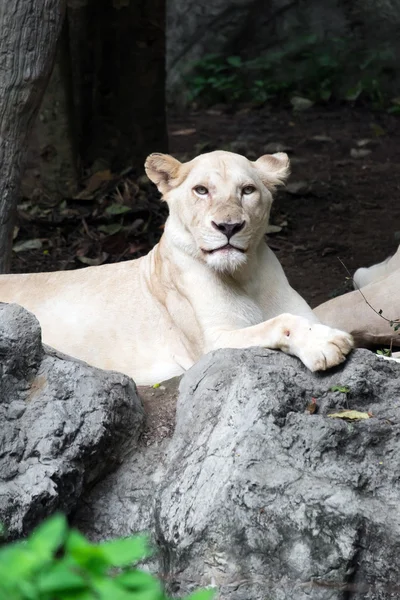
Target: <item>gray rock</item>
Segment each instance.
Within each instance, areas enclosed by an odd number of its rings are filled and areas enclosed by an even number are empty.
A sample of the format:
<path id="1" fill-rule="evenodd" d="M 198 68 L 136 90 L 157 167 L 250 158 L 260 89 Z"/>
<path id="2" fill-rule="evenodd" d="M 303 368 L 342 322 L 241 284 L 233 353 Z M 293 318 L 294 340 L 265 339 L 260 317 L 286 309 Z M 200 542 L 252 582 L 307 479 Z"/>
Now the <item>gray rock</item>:
<path id="1" fill-rule="evenodd" d="M 217 585 L 220 600 L 344 600 L 387 600 L 399 597 L 400 546 L 400 364 L 383 360 L 364 350 L 355 351 L 345 365 L 327 373 L 311 374 L 298 360 L 280 353 L 256 348 L 247 350 L 223 350 L 203 357 L 181 380 L 176 427 L 171 441 L 167 436 L 131 454 L 118 471 L 92 489 L 74 522 L 95 538 L 110 537 L 148 529 L 159 545 L 158 563 L 153 563 L 173 593 L 180 597 L 198 586 Z M 353 422 L 328 417 L 330 413 L 349 408 L 372 413 L 372 418 Z M 311 415 L 305 408 L 315 397 L 319 411 Z M 347 386 L 348 394 L 330 390 L 334 386 Z"/>
<path id="2" fill-rule="evenodd" d="M 400 566 L 400 486 L 399 482 L 400 424 L 400 366 L 386 363 L 367 351 L 356 351 L 343 368 L 324 374 L 312 375 L 295 359 L 269 351 L 253 349 L 246 351 L 225 351 L 206 357 L 192 369 L 182 382 L 176 430 L 169 451 L 170 466 L 165 475 L 165 485 L 158 497 L 156 519 L 163 556 L 168 556 L 168 574 L 177 573 L 174 589 L 186 594 L 194 585 L 216 583 L 221 597 L 238 600 L 341 599 L 356 589 L 362 590 L 351 598 L 392 598 L 390 589 L 397 589 Z M 326 416 L 346 406 L 362 411 L 372 411 L 374 418 L 351 423 Z M 314 396 L 320 411 L 312 416 L 304 409 Z M 348 386 L 348 395 L 329 390 L 334 385 Z"/>
<path id="3" fill-rule="evenodd" d="M 2 425 L 0 433 L 0 521 L 4 523 L 11 537 L 23 535 L 47 515 L 57 510 L 68 512 L 75 508 L 83 492 L 119 463 L 128 446 L 132 447 L 139 436 L 143 421 L 143 409 L 134 384 L 128 377 L 117 373 L 102 371 L 48 349 L 42 347 L 39 323 L 33 315 L 17 305 L 0 304 L 0 417 Z"/>

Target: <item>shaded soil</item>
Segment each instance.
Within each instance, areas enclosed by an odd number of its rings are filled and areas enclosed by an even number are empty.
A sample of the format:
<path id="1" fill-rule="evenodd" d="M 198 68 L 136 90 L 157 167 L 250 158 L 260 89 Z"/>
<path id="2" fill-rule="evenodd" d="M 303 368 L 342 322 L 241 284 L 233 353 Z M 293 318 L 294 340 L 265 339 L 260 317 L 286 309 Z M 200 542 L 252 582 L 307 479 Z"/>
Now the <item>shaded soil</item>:
<path id="1" fill-rule="evenodd" d="M 172 437 L 175 426 L 176 407 L 179 390 L 178 390 L 181 377 L 177 377 L 161 383 L 158 387 L 150 386 L 137 386 L 138 393 L 143 403 L 146 417 L 145 426 L 140 438 L 140 444 L 144 446 L 148 446 L 155 443 L 159 443 L 166 438 Z"/>
<path id="2" fill-rule="evenodd" d="M 296 114 L 291 111 L 250 110 L 246 108 L 234 114 L 217 107 L 212 110 L 188 114 L 172 115 L 170 119 L 170 151 L 182 159 L 189 159 L 200 153 L 220 148 L 241 153 L 251 158 L 281 149 L 288 152 L 292 162 L 292 172 L 288 191 L 279 191 L 274 204 L 272 223 L 282 226 L 282 230 L 269 236 L 269 242 L 282 263 L 293 286 L 314 306 L 348 288 L 347 273 L 339 258 L 350 271 L 382 260 L 395 251 L 400 241 L 400 118 L 381 112 L 374 112 L 364 109 L 312 109 Z M 160 208 L 156 191 L 138 173 L 128 172 L 119 177 L 103 173 L 99 181 L 86 181 L 83 195 L 89 197 L 63 200 L 40 196 L 33 211 L 33 200 L 21 204 L 19 214 L 19 231 L 15 243 L 34 239 L 38 248 L 14 253 L 13 272 L 44 271 L 73 268 L 135 258 L 147 252 L 161 235 L 163 222 L 167 214 L 165 205 Z M 116 204 L 125 206 L 124 212 L 114 215 Z M 33 188 L 28 176 L 24 190 Z"/>

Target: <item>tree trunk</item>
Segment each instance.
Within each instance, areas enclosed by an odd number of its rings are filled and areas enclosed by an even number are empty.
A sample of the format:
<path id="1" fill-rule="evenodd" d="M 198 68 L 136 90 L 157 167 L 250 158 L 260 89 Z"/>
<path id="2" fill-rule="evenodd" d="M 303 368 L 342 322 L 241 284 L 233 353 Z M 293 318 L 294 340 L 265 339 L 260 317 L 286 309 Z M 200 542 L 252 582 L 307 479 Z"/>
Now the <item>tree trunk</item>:
<path id="1" fill-rule="evenodd" d="M 10 272 L 11 248 L 15 216 L 28 140 L 51 72 L 56 52 L 57 41 L 60 33 L 63 19 L 65 0 L 0 0 L 0 163 L 1 167 L 0 188 L 0 273 Z"/>

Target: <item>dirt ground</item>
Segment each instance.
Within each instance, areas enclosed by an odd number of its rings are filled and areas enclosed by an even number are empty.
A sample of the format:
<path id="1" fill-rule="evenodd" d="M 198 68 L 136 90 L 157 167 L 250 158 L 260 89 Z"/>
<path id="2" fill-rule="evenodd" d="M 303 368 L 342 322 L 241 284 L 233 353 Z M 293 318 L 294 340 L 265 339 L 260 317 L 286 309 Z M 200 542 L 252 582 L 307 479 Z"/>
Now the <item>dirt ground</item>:
<path id="1" fill-rule="evenodd" d="M 289 154 L 292 164 L 292 173 L 287 190 L 279 191 L 274 204 L 272 223 L 282 228 L 269 236 L 269 243 L 282 263 L 292 285 L 314 306 L 346 290 L 349 284 L 345 269 L 338 259 L 352 272 L 358 267 L 378 262 L 394 252 L 400 242 L 400 118 L 383 113 L 345 107 L 318 109 L 314 108 L 296 114 L 289 110 L 243 109 L 234 114 L 222 106 L 210 110 L 170 116 L 170 152 L 182 159 L 189 159 L 202 152 L 217 149 L 233 150 L 254 159 L 265 153 L 283 150 Z M 37 202 L 22 200 L 19 210 L 19 228 L 16 232 L 13 272 L 45 271 L 74 268 L 135 258 L 147 252 L 162 233 L 162 225 L 167 213 L 165 204 L 160 211 L 157 194 L 137 173 L 129 172 L 117 177 L 102 170 L 99 176 L 86 181 L 81 197 L 61 200 L 40 197 Z M 116 203 L 125 207 L 122 211 L 115 210 Z M 26 241 L 31 242 L 32 249 L 26 249 Z"/>

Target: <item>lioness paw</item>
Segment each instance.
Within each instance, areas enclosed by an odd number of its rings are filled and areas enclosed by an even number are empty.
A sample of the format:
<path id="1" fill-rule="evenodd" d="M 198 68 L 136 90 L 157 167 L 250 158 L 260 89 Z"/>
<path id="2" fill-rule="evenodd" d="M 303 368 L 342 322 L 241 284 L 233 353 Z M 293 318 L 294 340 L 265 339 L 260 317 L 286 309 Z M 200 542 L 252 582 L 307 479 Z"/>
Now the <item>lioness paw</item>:
<path id="1" fill-rule="evenodd" d="M 304 364 L 312 371 L 326 370 L 343 362 L 353 347 L 354 343 L 351 334 L 319 324 L 315 324 L 310 327 L 308 336 L 298 355 Z"/>

